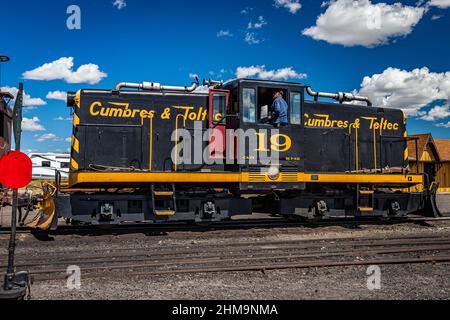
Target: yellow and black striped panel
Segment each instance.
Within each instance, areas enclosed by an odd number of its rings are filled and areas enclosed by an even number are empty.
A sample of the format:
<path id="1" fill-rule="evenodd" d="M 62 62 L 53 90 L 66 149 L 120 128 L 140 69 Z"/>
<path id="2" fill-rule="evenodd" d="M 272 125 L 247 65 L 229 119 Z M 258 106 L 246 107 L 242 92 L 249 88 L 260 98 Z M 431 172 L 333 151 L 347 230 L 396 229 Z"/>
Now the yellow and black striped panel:
<path id="1" fill-rule="evenodd" d="M 78 91 L 75 96 L 75 103 L 76 107 L 74 111 L 73 120 L 73 131 L 72 140 L 71 147 L 72 145 L 71 152 L 71 159 L 70 164 L 71 170 L 76 171 L 79 169 L 78 159 L 80 152 L 80 144 L 79 140 L 76 136 L 77 128 L 80 124 L 80 119 L 77 113 L 78 113 L 79 109 L 80 109 L 81 97 L 81 93 L 82 92 Z"/>
<path id="2" fill-rule="evenodd" d="M 404 158 L 405 166 L 407 166 L 408 165 L 409 157 L 408 143 L 406 143 L 404 154 Z M 403 117 L 405 128 L 404 134 L 405 142 L 408 137 L 408 134 L 406 129 L 407 121 L 407 117 L 406 113 L 403 112 Z"/>

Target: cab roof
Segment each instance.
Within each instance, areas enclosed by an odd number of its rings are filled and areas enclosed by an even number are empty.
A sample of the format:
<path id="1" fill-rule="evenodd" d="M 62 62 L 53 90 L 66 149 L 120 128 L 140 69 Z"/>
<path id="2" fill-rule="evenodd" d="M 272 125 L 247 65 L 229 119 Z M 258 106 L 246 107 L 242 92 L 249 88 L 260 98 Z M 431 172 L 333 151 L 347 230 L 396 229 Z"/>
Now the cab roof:
<path id="1" fill-rule="evenodd" d="M 260 85 L 261 84 L 275 85 L 288 86 L 293 86 L 305 88 L 305 85 L 300 83 L 294 82 L 283 81 L 271 80 L 258 79 L 242 78 L 237 78 L 239 79 L 234 79 L 226 82 L 223 86 L 232 86 L 234 85 L 243 83 L 256 84 Z"/>

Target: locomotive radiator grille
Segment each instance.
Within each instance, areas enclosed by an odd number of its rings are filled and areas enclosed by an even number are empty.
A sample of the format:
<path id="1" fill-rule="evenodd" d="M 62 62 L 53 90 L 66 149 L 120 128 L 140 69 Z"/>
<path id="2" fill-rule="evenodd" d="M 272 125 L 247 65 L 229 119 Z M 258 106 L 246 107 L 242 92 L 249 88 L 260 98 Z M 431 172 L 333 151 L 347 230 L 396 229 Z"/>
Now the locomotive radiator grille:
<path id="1" fill-rule="evenodd" d="M 259 183 L 274 182 L 274 181 L 270 179 L 267 173 L 259 171 L 260 172 L 249 172 L 248 176 L 249 178 L 249 182 L 254 183 Z M 275 181 L 279 182 L 295 183 L 298 182 L 298 173 L 296 172 L 282 172 L 279 178 L 275 180 Z"/>

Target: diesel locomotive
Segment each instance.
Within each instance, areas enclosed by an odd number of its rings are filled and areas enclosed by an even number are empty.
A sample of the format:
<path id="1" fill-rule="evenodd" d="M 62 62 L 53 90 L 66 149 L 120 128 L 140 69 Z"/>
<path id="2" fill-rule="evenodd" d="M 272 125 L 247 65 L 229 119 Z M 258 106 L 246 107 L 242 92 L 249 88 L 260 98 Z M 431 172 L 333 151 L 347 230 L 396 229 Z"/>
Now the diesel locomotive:
<path id="1" fill-rule="evenodd" d="M 41 213 L 30 226 L 45 229 L 56 227 L 59 217 L 70 223 L 99 225 L 138 222 L 158 223 L 178 221 L 199 223 L 226 220 L 236 215 L 248 215 L 256 212 L 282 216 L 289 218 L 317 219 L 331 217 L 403 217 L 415 213 L 439 215 L 435 202 L 436 185 L 423 174 L 411 172 L 408 163 L 407 118 L 401 110 L 375 107 L 367 98 L 347 93 L 329 93 L 315 92 L 309 87 L 299 83 L 245 79 L 238 79 L 226 82 L 206 81 L 202 87 L 197 82 L 188 87 L 167 86 L 156 83 L 121 83 L 111 90 L 82 90 L 68 94 L 68 105 L 73 111 L 73 130 L 69 182 L 64 184 L 57 172 L 54 184 L 46 184 L 44 200 L 39 206 Z M 274 92 L 282 92 L 288 106 L 288 126 L 275 126 L 266 121 Z"/>

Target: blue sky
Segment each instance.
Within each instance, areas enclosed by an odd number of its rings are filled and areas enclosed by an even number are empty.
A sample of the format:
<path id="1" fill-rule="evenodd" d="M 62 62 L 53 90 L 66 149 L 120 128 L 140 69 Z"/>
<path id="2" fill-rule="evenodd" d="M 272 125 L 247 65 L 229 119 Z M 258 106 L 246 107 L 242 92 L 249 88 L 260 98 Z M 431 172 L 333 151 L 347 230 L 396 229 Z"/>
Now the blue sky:
<path id="1" fill-rule="evenodd" d="M 23 80 L 26 93 L 33 99 L 23 115 L 28 120 L 23 137 L 22 149 L 42 152 L 53 151 L 67 151 L 71 134 L 70 110 L 65 107 L 64 101 L 47 98 L 49 92 L 75 91 L 82 88 L 112 88 L 118 82 L 156 81 L 167 84 L 182 85 L 190 83 L 190 74 L 198 74 L 201 78 L 230 79 L 236 77 L 238 68 L 240 75 L 297 81 L 311 85 L 315 91 L 354 91 L 371 96 L 377 105 L 403 108 L 410 114 L 408 129 L 410 133 L 432 132 L 436 138 L 450 138 L 450 44 L 448 32 L 450 28 L 450 0 L 406 1 L 394 5 L 395 1 L 360 0 L 356 6 L 348 0 L 326 2 L 309 0 L 269 0 L 212 2 L 208 1 L 173 1 L 167 2 L 134 0 L 107 0 L 83 1 L 50 0 L 15 2 L 0 0 L 9 13 L 2 16 L 2 30 L 5 37 L 0 46 L 0 54 L 11 56 L 11 61 L 3 66 L 2 86 L 12 88 Z M 81 9 L 81 30 L 68 30 L 66 23 L 68 18 L 67 9 L 73 3 Z M 54 62 L 43 69 L 38 67 Z"/>

